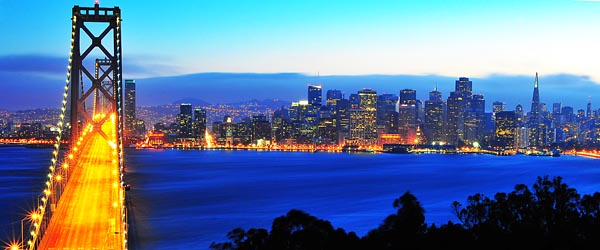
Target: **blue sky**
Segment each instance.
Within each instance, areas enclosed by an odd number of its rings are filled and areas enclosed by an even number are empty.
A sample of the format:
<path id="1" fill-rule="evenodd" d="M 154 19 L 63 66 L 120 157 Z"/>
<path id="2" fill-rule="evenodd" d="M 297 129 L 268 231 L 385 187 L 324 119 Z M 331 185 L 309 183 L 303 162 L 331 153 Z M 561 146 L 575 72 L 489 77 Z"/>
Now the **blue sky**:
<path id="1" fill-rule="evenodd" d="M 147 78 L 207 72 L 241 72 L 264 73 L 293 72 L 308 74 L 335 75 L 395 74 L 410 75 L 437 75 L 455 78 L 461 76 L 483 78 L 495 75 L 534 75 L 537 71 L 542 76 L 564 74 L 579 76 L 588 81 L 600 82 L 599 58 L 600 54 L 600 2 L 567 0 L 485 1 L 476 0 L 453 1 L 376 1 L 337 1 L 294 0 L 270 1 L 197 0 L 193 1 L 118 1 L 100 0 L 101 7 L 119 6 L 123 12 L 123 31 L 124 75 L 130 78 Z M 6 72 L 17 72 L 26 79 L 25 73 L 37 74 L 52 79 L 63 79 L 65 72 L 58 74 L 59 69 L 66 66 L 66 58 L 69 51 L 71 9 L 73 5 L 92 6 L 94 1 L 36 1 L 0 0 L 0 20 L 3 37 L 0 48 L 0 59 L 10 59 L 21 63 L 5 63 L 0 72 L 3 81 L 16 86 L 24 86 L 13 73 L 11 78 Z M 47 62 L 59 62 L 64 59 L 60 66 L 49 66 Z"/>

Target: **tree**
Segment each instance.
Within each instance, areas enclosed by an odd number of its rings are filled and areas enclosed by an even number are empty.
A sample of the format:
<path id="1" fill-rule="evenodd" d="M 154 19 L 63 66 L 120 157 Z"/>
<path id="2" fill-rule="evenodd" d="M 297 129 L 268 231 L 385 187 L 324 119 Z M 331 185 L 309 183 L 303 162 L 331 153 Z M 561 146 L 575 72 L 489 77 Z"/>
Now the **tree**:
<path id="1" fill-rule="evenodd" d="M 424 210 L 416 197 L 407 191 L 401 196 L 393 201 L 393 207 L 397 208 L 397 212 L 386 217 L 382 225 L 375 229 L 370 231 L 364 239 L 369 247 L 369 249 L 414 249 L 419 247 L 422 243 L 423 237 L 427 226 L 425 222 Z"/>

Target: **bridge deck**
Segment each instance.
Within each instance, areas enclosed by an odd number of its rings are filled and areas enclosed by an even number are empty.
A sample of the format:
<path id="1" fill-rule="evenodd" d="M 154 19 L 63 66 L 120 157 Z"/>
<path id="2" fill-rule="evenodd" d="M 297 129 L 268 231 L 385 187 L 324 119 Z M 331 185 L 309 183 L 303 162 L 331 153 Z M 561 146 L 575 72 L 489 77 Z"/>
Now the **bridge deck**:
<path id="1" fill-rule="evenodd" d="M 52 217 L 49 225 L 37 249 L 61 250 L 106 249 L 123 249 L 123 237 L 119 197 L 120 188 L 118 173 L 116 165 L 112 159 L 116 159 L 112 148 L 104 137 L 97 133 L 89 136 L 83 147 L 75 168 L 69 181 Z"/>

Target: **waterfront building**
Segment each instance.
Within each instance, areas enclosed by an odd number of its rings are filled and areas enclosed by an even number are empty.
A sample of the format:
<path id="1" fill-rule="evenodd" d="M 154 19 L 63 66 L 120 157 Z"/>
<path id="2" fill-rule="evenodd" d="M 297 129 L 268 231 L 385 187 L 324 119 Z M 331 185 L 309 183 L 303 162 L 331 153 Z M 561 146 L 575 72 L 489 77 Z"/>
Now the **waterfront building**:
<path id="1" fill-rule="evenodd" d="M 178 116 L 177 117 L 177 122 L 178 126 L 177 137 L 181 139 L 189 139 L 194 138 L 193 135 L 192 111 L 192 105 L 189 103 L 183 103 L 181 104 L 180 105 L 180 112 Z"/>
<path id="2" fill-rule="evenodd" d="M 389 133 L 393 134 L 397 133 L 397 129 L 398 121 L 392 122 L 389 120 L 393 117 L 398 117 L 396 110 L 396 108 L 398 101 L 398 96 L 391 94 L 383 94 L 378 96 L 377 103 L 377 109 L 376 107 L 377 115 L 377 120 L 376 122 L 379 129 L 385 131 L 385 133 Z"/>
<path id="3" fill-rule="evenodd" d="M 277 110 L 273 113 L 271 127 L 272 125 L 272 139 L 278 144 L 289 144 L 294 142 L 290 142 L 292 138 L 292 128 L 289 117 L 289 110 L 285 108 L 282 108 Z"/>
<path id="4" fill-rule="evenodd" d="M 377 106 L 377 93 L 371 89 L 364 89 L 359 91 L 358 90 L 359 103 L 358 108 L 350 109 L 350 133 L 349 138 L 354 144 L 363 145 L 375 145 L 377 141 L 376 110 Z"/>
<path id="5" fill-rule="evenodd" d="M 252 116 L 251 128 L 252 140 L 252 144 L 256 145 L 261 146 L 269 145 L 271 141 L 271 124 L 267 116 L 261 114 Z"/>
<path id="6" fill-rule="evenodd" d="M 205 110 L 200 108 L 196 108 L 195 110 L 194 108 L 194 118 L 193 129 L 194 133 L 193 134 L 200 144 L 204 143 L 205 139 L 205 135 L 207 126 L 206 112 Z"/>
<path id="7" fill-rule="evenodd" d="M 547 138 L 547 129 L 546 125 L 542 120 L 542 115 L 540 109 L 541 108 L 539 95 L 538 82 L 538 74 L 536 73 L 534 84 L 534 89 L 532 99 L 531 109 L 530 113 L 527 118 L 527 124 L 529 135 L 529 146 L 534 148 L 538 148 L 546 146 Z"/>
<path id="8" fill-rule="evenodd" d="M 318 113 L 320 106 L 316 105 L 312 105 L 307 101 L 303 100 L 298 102 L 293 102 L 289 110 L 289 115 L 290 121 L 292 125 L 292 137 L 296 143 L 301 144 L 311 144 L 313 140 L 316 136 L 316 132 L 318 124 Z"/>
<path id="9" fill-rule="evenodd" d="M 398 109 L 398 116 L 399 120 L 398 125 L 398 131 L 402 139 L 409 143 L 414 140 L 414 134 L 416 134 L 417 122 L 417 109 L 416 90 L 408 89 L 404 89 L 400 91 Z"/>
<path id="10" fill-rule="evenodd" d="M 340 129 L 340 119 L 342 115 L 341 113 L 346 111 L 342 108 L 343 104 L 343 93 L 339 90 L 328 90 L 326 96 L 326 103 L 327 111 L 330 112 L 331 117 L 335 132 L 336 140 L 334 141 L 338 141 L 338 136 L 339 138 L 338 132 Z"/>
<path id="11" fill-rule="evenodd" d="M 124 88 L 125 92 L 124 97 L 124 111 L 123 109 L 124 117 L 124 128 L 126 137 L 130 137 L 134 135 L 136 119 L 136 86 L 135 80 L 127 79 L 125 81 Z"/>
<path id="12" fill-rule="evenodd" d="M 437 91 L 437 85 L 429 94 L 429 100 L 425 101 L 424 114 L 424 123 L 423 132 L 427 142 L 432 143 L 439 143 L 444 141 L 444 134 L 443 132 L 444 128 L 443 124 L 444 124 L 443 116 L 444 110 L 444 105 L 441 92 Z"/>
<path id="13" fill-rule="evenodd" d="M 344 140 L 349 137 L 350 125 L 350 116 L 351 104 L 350 100 L 346 99 L 341 99 L 337 104 L 336 112 L 337 126 L 338 140 L 338 144 L 344 144 Z"/>
<path id="14" fill-rule="evenodd" d="M 513 111 L 500 111 L 495 114 L 495 146 L 500 148 L 507 149 L 511 149 L 516 146 L 515 142 L 517 135 L 517 124 L 516 113 Z"/>
<path id="15" fill-rule="evenodd" d="M 335 145 L 338 143 L 338 136 L 336 126 L 336 121 L 334 107 L 325 106 L 320 109 L 319 114 L 318 124 L 316 136 L 315 140 L 314 140 L 316 144 Z"/>
<path id="16" fill-rule="evenodd" d="M 529 135 L 528 133 L 529 131 L 525 124 L 517 124 L 516 134 L 515 139 L 514 145 L 517 150 L 523 150 L 529 147 Z"/>
<path id="17" fill-rule="evenodd" d="M 446 128 L 445 132 L 446 142 L 453 145 L 458 146 L 462 139 L 464 135 L 464 121 L 465 105 L 463 105 L 463 101 L 464 101 L 462 92 L 452 91 L 447 99 L 447 115 Z"/>
<path id="18" fill-rule="evenodd" d="M 473 94 L 471 99 L 467 103 L 465 115 L 465 126 L 464 142 L 468 145 L 472 145 L 473 143 L 477 143 L 481 144 L 484 138 L 485 134 L 485 97 L 481 94 Z"/>

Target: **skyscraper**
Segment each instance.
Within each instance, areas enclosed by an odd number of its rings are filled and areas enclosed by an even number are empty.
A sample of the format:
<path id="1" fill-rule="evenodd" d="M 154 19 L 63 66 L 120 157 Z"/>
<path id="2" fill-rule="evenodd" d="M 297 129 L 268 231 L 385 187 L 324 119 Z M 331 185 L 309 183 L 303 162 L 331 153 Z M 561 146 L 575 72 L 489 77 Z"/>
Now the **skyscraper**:
<path id="1" fill-rule="evenodd" d="M 310 85 L 309 83 L 308 88 L 308 101 L 310 105 L 317 106 L 321 106 L 322 104 L 322 85 Z"/>
<path id="2" fill-rule="evenodd" d="M 447 118 L 445 133 L 446 140 L 449 144 L 458 145 L 459 141 L 463 141 L 462 140 L 464 133 L 464 115 L 466 106 L 463 103 L 463 97 L 461 92 L 452 91 L 447 99 Z"/>
<path id="3" fill-rule="evenodd" d="M 495 137 L 496 141 L 495 146 L 508 149 L 516 146 L 515 142 L 517 134 L 517 117 L 515 111 L 500 111 L 495 114 Z"/>
<path id="4" fill-rule="evenodd" d="M 178 130 L 177 132 L 178 138 L 183 138 L 187 139 L 189 138 L 193 138 L 193 134 L 192 113 L 192 105 L 189 103 L 183 103 L 181 104 L 180 105 L 180 114 L 177 116 Z"/>
<path id="5" fill-rule="evenodd" d="M 506 109 L 506 104 L 504 102 L 498 101 L 494 101 L 492 105 L 492 110 L 494 114 L 499 113 L 497 112 L 505 111 Z"/>
<path id="6" fill-rule="evenodd" d="M 538 84 L 538 73 L 536 72 L 534 84 L 534 89 L 532 99 L 531 111 L 528 117 L 528 121 L 529 147 L 540 147 L 545 146 L 546 136 L 546 128 L 545 124 L 541 121 L 540 106 L 540 102 Z"/>
<path id="7" fill-rule="evenodd" d="M 313 138 L 315 138 L 317 128 L 318 124 L 318 114 L 319 107 L 316 105 L 312 105 L 308 103 L 310 102 L 303 100 L 305 101 L 293 102 L 289 110 L 288 109 L 289 114 L 288 114 L 292 128 L 292 137 L 296 143 L 301 144 L 305 144 L 312 143 Z"/>
<path id="8" fill-rule="evenodd" d="M 466 77 L 460 77 L 455 83 L 455 91 L 451 93 L 447 100 L 446 132 L 446 142 L 459 146 L 466 145 L 470 145 L 476 142 L 480 142 L 485 139 L 485 125 L 487 120 L 491 120 L 491 113 L 486 120 L 485 107 L 485 100 L 482 94 L 477 94 L 473 95 L 472 90 L 472 82 Z"/>
<path id="9" fill-rule="evenodd" d="M 271 138 L 271 125 L 267 116 L 261 114 L 259 115 L 254 115 L 252 118 L 252 143 L 260 145 L 270 144 Z"/>
<path id="10" fill-rule="evenodd" d="M 205 110 L 200 108 L 196 108 L 195 110 L 194 108 L 194 123 L 193 125 L 195 138 L 199 139 L 201 143 L 204 142 L 205 138 L 205 134 L 207 126 L 206 127 L 207 122 L 206 117 L 206 112 Z"/>
<path id="11" fill-rule="evenodd" d="M 560 114 L 561 112 L 562 105 L 559 101 L 558 103 L 553 103 L 553 113 L 556 114 Z"/>
<path id="12" fill-rule="evenodd" d="M 384 128 L 387 120 L 391 114 L 392 116 L 394 115 L 390 113 L 395 113 L 396 107 L 398 100 L 398 96 L 397 96 L 393 94 L 382 94 L 378 96 L 377 105 L 377 125 Z M 393 133 L 388 131 L 387 133 Z"/>
<path id="13" fill-rule="evenodd" d="M 340 90 L 328 90 L 326 93 L 326 106 L 332 107 L 336 107 L 338 102 L 343 98 L 342 93 Z"/>
<path id="14" fill-rule="evenodd" d="M 423 131 L 425 136 L 430 143 L 443 141 L 443 111 L 444 105 L 441 92 L 437 91 L 437 85 L 429 94 L 429 100 L 425 101 L 424 113 L 424 126 Z"/>
<path id="15" fill-rule="evenodd" d="M 127 79 L 129 80 L 125 80 L 125 87 L 124 85 L 125 92 L 124 99 L 125 97 L 124 104 L 124 122 L 125 132 L 126 136 L 132 136 L 135 127 L 136 119 L 136 93 L 135 80 Z"/>
<path id="16" fill-rule="evenodd" d="M 417 123 L 417 109 L 416 90 L 408 89 L 404 89 L 400 91 L 399 99 L 398 116 L 399 120 L 398 125 L 398 129 L 400 136 L 405 143 L 411 143 L 414 139 L 416 133 Z"/>
<path id="17" fill-rule="evenodd" d="M 586 117 L 591 118 L 592 116 L 592 108 L 591 99 L 588 99 L 587 107 L 586 112 Z"/>
<path id="18" fill-rule="evenodd" d="M 437 90 L 437 85 L 435 85 L 434 90 L 430 92 L 429 93 L 429 101 L 436 101 L 443 102 L 442 93 Z"/>
<path id="19" fill-rule="evenodd" d="M 374 145 L 377 141 L 376 113 L 377 103 L 377 93 L 371 89 L 364 89 L 358 92 L 358 108 L 351 109 L 350 114 L 350 139 L 356 143 L 362 145 Z"/>
<path id="20" fill-rule="evenodd" d="M 400 91 L 399 100 L 400 104 L 414 105 L 416 102 L 416 90 L 408 89 L 404 89 Z"/>
<path id="21" fill-rule="evenodd" d="M 455 83 L 455 91 L 458 92 L 464 92 L 468 93 L 469 97 L 472 92 L 472 81 L 468 80 L 470 79 L 466 77 L 460 77 Z"/>
<path id="22" fill-rule="evenodd" d="M 471 99 L 468 101 L 467 108 L 465 114 L 465 134 L 463 139 L 466 143 L 470 145 L 476 142 L 480 142 L 484 139 L 485 125 L 485 97 L 481 94 L 473 94 Z"/>

